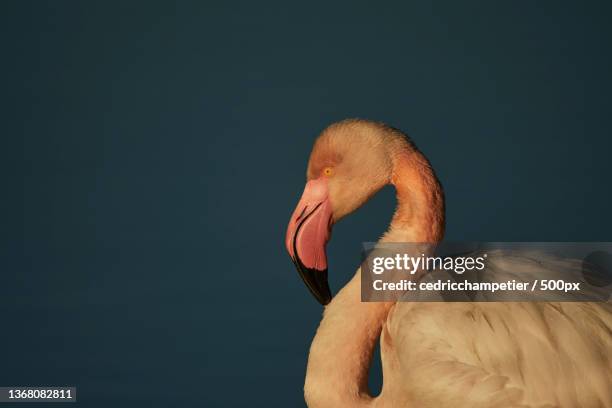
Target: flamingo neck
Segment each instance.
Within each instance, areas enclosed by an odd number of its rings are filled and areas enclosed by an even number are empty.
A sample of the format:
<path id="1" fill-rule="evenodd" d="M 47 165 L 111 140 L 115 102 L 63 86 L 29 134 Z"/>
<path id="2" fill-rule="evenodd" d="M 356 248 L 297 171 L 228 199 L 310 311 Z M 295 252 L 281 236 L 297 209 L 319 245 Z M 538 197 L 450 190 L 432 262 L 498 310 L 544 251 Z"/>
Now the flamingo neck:
<path id="1" fill-rule="evenodd" d="M 398 153 L 394 158 L 394 165 L 391 182 L 396 188 L 398 205 L 387 233 L 381 238 L 380 242 L 418 242 L 435 243 L 442 239 L 444 232 L 444 199 L 442 189 L 427 159 L 417 150 Z"/>
<path id="2" fill-rule="evenodd" d="M 376 399 L 372 397 L 368 389 L 368 373 L 375 345 L 393 302 L 361 302 L 361 271 L 359 268 L 355 275 L 326 308 L 321 322 L 311 346 L 305 383 L 305 397 L 310 407 L 362 407 L 371 406 Z M 442 190 L 425 157 L 416 150 L 399 153 L 393 157 L 394 168 L 391 182 L 396 188 L 398 205 L 387 233 L 381 238 L 380 242 L 436 242 L 442 239 L 444 224 L 444 208 Z"/>

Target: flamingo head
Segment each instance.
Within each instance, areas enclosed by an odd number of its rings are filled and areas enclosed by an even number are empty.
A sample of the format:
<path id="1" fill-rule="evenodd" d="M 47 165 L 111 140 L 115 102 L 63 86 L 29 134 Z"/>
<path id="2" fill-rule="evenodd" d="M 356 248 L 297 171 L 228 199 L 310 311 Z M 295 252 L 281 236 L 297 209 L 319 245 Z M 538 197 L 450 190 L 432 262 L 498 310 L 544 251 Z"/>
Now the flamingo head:
<path id="1" fill-rule="evenodd" d="M 323 305 L 328 304 L 332 298 L 327 278 L 327 266 L 326 245 L 331 235 L 331 229 L 336 222 L 362 205 L 368 199 L 390 181 L 393 167 L 392 163 L 393 147 L 400 138 L 394 130 L 381 124 L 359 120 L 350 120 L 333 124 L 322 132 L 315 142 L 308 164 L 306 185 L 302 195 L 290 219 L 287 230 L 285 244 L 290 256 L 305 284 L 316 299 Z"/>

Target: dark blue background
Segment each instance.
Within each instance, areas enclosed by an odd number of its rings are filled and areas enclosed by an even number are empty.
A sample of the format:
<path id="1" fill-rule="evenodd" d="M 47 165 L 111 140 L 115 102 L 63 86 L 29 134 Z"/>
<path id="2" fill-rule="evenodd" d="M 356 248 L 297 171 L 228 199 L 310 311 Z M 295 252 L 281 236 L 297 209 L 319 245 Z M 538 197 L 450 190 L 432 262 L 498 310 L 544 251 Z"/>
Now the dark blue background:
<path id="1" fill-rule="evenodd" d="M 305 289 L 283 248 L 284 228 L 303 187 L 306 163 L 314 136 L 329 123 L 348 117 L 363 117 L 387 122 L 408 132 L 432 162 L 447 192 L 448 240 L 610 241 L 611 50 L 610 2 L 313 2 L 295 3 L 14 1 L 1 4 L 2 136 L 2 244 L 0 248 L 0 385 L 77 385 L 81 406 L 300 406 L 307 351 L 322 310 Z M 386 190 L 359 212 L 338 224 L 329 247 L 331 284 L 336 292 L 356 270 L 361 242 L 376 240 L 386 227 L 394 206 L 392 190 Z M 381 386 L 375 371 L 372 388 Z"/>

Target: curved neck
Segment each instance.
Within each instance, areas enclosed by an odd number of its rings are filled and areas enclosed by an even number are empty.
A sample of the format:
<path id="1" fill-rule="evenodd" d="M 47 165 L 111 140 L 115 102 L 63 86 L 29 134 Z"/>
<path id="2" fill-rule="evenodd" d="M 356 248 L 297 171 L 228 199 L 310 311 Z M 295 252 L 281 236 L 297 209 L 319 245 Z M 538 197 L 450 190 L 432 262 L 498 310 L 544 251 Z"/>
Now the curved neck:
<path id="1" fill-rule="evenodd" d="M 369 406 L 375 399 L 370 395 L 367 384 L 369 369 L 374 348 L 390 309 L 394 303 L 388 302 L 369 303 L 361 302 L 361 281 L 360 268 L 349 283 L 340 291 L 326 308 L 319 328 L 311 346 L 305 384 L 305 397 L 310 407 L 352 407 Z M 380 242 L 436 242 L 442 239 L 444 228 L 444 202 L 442 190 L 428 162 L 420 152 L 412 150 L 401 152 L 393 156 L 393 172 L 391 183 L 395 186 L 397 194 L 397 208 L 387 233 L 381 238 Z"/>
<path id="2" fill-rule="evenodd" d="M 393 159 L 394 164 L 391 182 L 397 190 L 397 208 L 387 233 L 381 238 L 380 242 L 422 242 L 433 243 L 441 241 L 444 233 L 444 200 L 443 191 L 427 159 L 417 150 L 398 153 Z"/>

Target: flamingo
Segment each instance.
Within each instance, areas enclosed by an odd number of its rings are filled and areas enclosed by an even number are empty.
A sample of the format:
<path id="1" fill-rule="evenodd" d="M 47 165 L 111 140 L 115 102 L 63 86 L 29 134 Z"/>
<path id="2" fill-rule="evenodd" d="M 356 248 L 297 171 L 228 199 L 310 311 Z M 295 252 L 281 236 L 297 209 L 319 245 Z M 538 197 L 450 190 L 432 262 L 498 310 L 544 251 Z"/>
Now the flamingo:
<path id="1" fill-rule="evenodd" d="M 359 207 L 385 185 L 392 184 L 396 191 L 397 207 L 387 231 L 378 242 L 438 242 L 444 237 L 444 192 L 428 161 L 403 132 L 384 124 L 353 118 L 333 124 L 321 133 L 314 144 L 308 164 L 306 186 L 288 225 L 285 244 L 292 260 L 311 293 L 324 307 L 324 313 L 310 348 L 304 387 L 304 397 L 309 407 L 471 407 L 612 407 L 612 308 L 610 303 L 514 302 L 493 303 L 393 302 L 360 302 L 360 268 L 333 299 L 327 281 L 327 260 L 325 247 L 333 224 Z M 366 384 L 374 347 L 380 341 L 383 382 L 381 394 L 372 397 Z"/>

